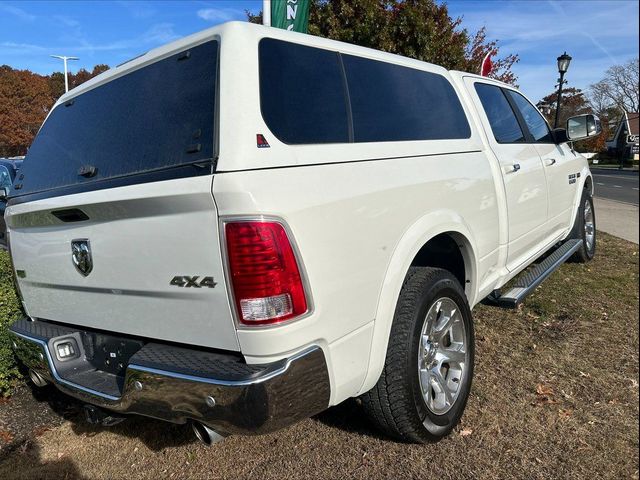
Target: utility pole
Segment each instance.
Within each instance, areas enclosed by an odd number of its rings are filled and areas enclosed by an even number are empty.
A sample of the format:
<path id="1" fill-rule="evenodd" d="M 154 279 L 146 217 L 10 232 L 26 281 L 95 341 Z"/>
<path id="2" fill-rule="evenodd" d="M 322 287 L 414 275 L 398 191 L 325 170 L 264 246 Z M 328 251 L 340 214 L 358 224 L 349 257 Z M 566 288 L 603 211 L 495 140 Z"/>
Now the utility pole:
<path id="1" fill-rule="evenodd" d="M 63 60 L 64 66 L 64 71 L 65 89 L 65 93 L 68 92 L 69 88 L 68 81 L 68 67 L 67 62 L 70 60 L 76 60 L 80 59 L 78 57 L 64 56 L 54 55 L 50 55 L 51 57 L 56 58 Z"/>

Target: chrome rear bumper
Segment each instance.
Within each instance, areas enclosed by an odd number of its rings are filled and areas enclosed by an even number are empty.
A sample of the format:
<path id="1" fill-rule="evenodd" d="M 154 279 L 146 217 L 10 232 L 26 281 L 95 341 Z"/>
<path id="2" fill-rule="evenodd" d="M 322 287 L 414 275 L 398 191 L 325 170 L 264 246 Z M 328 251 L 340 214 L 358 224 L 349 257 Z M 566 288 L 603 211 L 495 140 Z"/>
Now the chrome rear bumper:
<path id="1" fill-rule="evenodd" d="M 119 413 L 143 415 L 175 423 L 184 423 L 190 420 L 198 421 L 223 434 L 261 434 L 280 429 L 328 408 L 330 385 L 325 358 L 321 348 L 314 346 L 275 363 L 257 366 L 243 364 L 235 357 L 226 358 L 222 354 L 165 345 L 147 343 L 129 358 L 121 373 L 114 374 L 103 372 L 87 363 L 93 347 L 86 343 L 88 338 L 95 338 L 95 333 L 47 322 L 24 319 L 16 322 L 9 328 L 13 335 L 15 353 L 26 366 L 54 384 L 63 392 L 85 402 Z M 77 338 L 84 346 L 82 356 L 67 365 L 61 363 L 53 349 L 54 343 L 69 337 Z"/>

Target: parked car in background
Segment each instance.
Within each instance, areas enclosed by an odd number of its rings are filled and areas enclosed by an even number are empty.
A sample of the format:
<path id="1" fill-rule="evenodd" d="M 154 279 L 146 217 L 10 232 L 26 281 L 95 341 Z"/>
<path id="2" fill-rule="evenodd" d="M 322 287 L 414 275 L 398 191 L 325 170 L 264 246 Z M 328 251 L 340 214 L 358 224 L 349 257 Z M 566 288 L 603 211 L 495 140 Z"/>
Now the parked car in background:
<path id="1" fill-rule="evenodd" d="M 0 246 L 6 246 L 6 226 L 4 218 L 4 214 L 7 202 L 7 198 L 16 175 L 16 173 L 22 163 L 22 159 L 15 160 L 2 158 L 0 161 Z"/>
<path id="2" fill-rule="evenodd" d="M 573 116 L 565 129 L 550 129 L 542 114 L 515 87 L 487 78 L 328 39 L 234 21 L 184 38 L 103 73 L 61 97 L 37 135 L 12 191 L 7 217 L 16 282 L 27 317 L 12 324 L 16 354 L 30 370 L 35 385 L 55 384 L 60 390 L 85 401 L 88 419 L 108 425 L 134 413 L 178 423 L 192 422 L 196 435 L 208 444 L 231 434 L 269 433 L 353 397 L 360 397 L 369 416 L 385 433 L 405 441 L 426 442 L 447 435 L 460 419 L 470 391 L 474 360 L 473 306 L 489 296 L 499 305 L 514 308 L 570 256 L 585 263 L 595 255 L 596 241 L 592 177 L 586 160 L 567 143 L 599 134 L 599 120 L 592 115 Z M 547 252 L 545 259 L 522 276 L 516 277 Z M 514 278 L 511 290 L 498 291 Z"/>

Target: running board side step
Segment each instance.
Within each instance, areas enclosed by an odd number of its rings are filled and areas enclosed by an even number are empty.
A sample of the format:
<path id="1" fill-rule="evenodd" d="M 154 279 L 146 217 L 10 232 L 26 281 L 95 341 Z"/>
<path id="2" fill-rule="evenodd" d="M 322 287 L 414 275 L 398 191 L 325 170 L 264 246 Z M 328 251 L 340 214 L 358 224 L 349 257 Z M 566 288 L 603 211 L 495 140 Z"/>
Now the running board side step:
<path id="1" fill-rule="evenodd" d="M 496 299 L 500 307 L 507 308 L 515 308 L 546 279 L 575 253 L 579 249 L 582 247 L 583 239 L 573 239 L 565 242 L 550 255 L 538 265 L 522 274 L 516 281 L 512 288 L 507 292 Z"/>

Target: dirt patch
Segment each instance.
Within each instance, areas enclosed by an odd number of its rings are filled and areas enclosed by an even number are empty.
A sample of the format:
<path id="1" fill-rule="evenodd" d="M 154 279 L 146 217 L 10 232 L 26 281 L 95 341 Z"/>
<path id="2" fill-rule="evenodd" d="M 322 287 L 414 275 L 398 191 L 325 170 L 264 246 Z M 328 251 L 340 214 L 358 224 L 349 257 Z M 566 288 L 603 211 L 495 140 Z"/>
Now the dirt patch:
<path id="1" fill-rule="evenodd" d="M 15 388 L 12 397 L 0 399 L 0 459 L 7 454 L 20 446 L 29 439 L 41 435 L 46 431 L 60 425 L 67 419 L 79 420 L 81 404 L 52 387 L 40 389 L 26 385 Z"/>
<path id="2" fill-rule="evenodd" d="M 474 311 L 477 333 L 477 367 L 471 398 L 461 424 L 448 438 L 430 445 L 407 445 L 384 438 L 367 423 L 358 403 L 353 399 L 279 433 L 257 437 L 232 437 L 208 449 L 195 441 L 190 429 L 138 417 L 109 429 L 91 427 L 76 419 L 49 430 L 19 446 L 0 460 L 0 478 L 258 478 L 262 479 L 305 478 L 426 478 L 449 479 L 483 478 L 528 479 L 565 478 L 638 479 L 638 246 L 601 234 L 598 255 L 590 265 L 567 264 L 540 287 L 521 309 L 512 312 L 479 305 Z"/>

